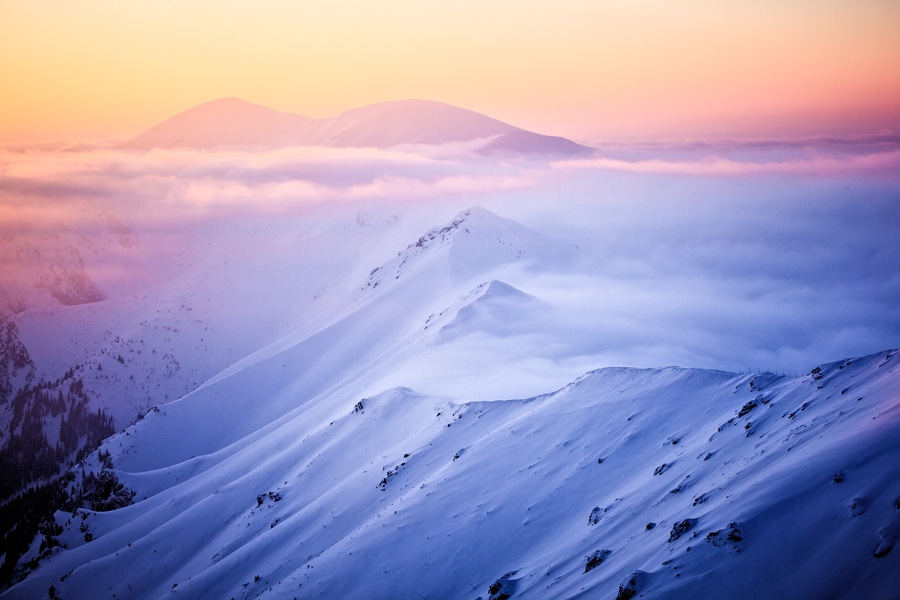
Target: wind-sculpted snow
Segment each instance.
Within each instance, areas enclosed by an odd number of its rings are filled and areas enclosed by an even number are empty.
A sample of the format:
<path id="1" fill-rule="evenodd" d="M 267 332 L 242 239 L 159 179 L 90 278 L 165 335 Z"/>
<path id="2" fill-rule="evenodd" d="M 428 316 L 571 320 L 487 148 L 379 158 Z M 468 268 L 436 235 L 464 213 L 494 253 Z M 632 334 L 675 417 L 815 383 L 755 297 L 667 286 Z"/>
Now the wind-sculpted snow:
<path id="1" fill-rule="evenodd" d="M 900 423 L 900 354 L 893 351 L 825 365 L 800 378 L 672 368 L 658 369 L 604 368 L 587 374 L 554 393 L 525 400 L 467 402 L 396 388 L 363 398 L 342 387 L 300 405 L 291 415 L 258 429 L 230 447 L 209 454 L 161 461 L 151 472 L 127 468 L 135 455 L 156 453 L 144 440 L 176 446 L 191 443 L 176 427 L 189 417 L 170 404 L 106 442 L 121 481 L 136 493 L 134 505 L 107 513 L 85 512 L 85 520 L 58 513 L 69 548 L 57 551 L 5 598 L 39 598 L 51 584 L 61 598 L 101 597 L 132 598 L 495 597 L 528 598 L 621 597 L 619 588 L 656 598 L 712 597 L 893 598 L 900 583 L 900 555 L 892 548 L 900 522 L 900 445 L 895 434 Z M 214 421 L 235 422 L 255 415 L 221 411 Z M 285 355 L 285 382 L 301 360 Z M 79 526 L 91 532 L 93 540 L 84 544 Z"/>

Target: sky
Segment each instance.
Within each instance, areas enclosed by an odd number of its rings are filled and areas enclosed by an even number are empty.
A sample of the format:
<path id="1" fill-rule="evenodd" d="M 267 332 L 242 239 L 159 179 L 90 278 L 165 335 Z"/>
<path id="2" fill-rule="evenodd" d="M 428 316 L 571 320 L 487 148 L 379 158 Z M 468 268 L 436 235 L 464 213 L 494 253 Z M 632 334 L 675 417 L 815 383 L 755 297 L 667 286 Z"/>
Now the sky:
<path id="1" fill-rule="evenodd" d="M 642 139 L 783 138 L 824 135 L 855 136 L 900 131 L 900 3 L 893 0 L 688 1 L 642 0 L 631 2 L 576 0 L 567 2 L 492 0 L 445 2 L 337 0 L 329 3 L 236 0 L 127 2 L 111 0 L 1 0 L 0 19 L 0 141 L 53 135 L 130 136 L 196 104 L 232 95 L 279 110 L 320 118 L 376 102 L 409 98 L 438 100 L 468 108 L 528 129 L 587 142 Z"/>

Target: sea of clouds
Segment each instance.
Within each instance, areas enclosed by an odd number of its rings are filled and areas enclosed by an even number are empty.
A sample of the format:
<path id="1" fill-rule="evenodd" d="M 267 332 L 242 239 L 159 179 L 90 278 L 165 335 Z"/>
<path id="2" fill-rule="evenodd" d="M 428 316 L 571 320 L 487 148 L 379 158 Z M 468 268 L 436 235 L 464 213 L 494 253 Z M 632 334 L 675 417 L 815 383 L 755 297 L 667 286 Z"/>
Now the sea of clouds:
<path id="1" fill-rule="evenodd" d="M 75 248 L 93 280 L 106 296 L 171 276 L 181 257 L 202 255 L 203 249 L 248 235 L 271 236 L 286 229 L 312 231 L 364 215 L 373 221 L 392 219 L 400 223 L 381 239 L 377 255 L 394 253 L 429 228 L 447 222 L 462 209 L 477 205 L 580 248 L 578 263 L 551 273 L 534 274 L 524 290 L 555 307 L 521 332 L 541 344 L 552 336 L 559 348 L 541 351 L 549 360 L 534 368 L 554 370 L 553 356 L 585 370 L 609 364 L 644 366 L 680 365 L 740 370 L 805 371 L 819 362 L 900 346 L 900 142 L 891 135 L 857 140 L 616 146 L 589 160 L 555 160 L 474 156 L 465 145 L 381 150 L 300 147 L 258 152 L 188 150 L 127 152 L 108 147 L 63 143 L 5 145 L 0 152 L 0 281 L 7 295 L 34 285 L 33 270 L 53 259 L 61 246 Z M 471 342 L 472 357 L 487 351 L 529 356 L 520 338 L 504 348 L 501 335 L 486 343 Z"/>

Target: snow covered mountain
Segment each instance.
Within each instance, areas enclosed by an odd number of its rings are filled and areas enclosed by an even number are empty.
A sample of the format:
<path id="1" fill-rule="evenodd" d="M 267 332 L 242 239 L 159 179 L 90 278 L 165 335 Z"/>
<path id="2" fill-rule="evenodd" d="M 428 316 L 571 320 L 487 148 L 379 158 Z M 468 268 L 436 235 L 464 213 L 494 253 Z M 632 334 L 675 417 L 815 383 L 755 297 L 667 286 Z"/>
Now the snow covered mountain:
<path id="1" fill-rule="evenodd" d="M 203 401 L 202 391 L 165 406 L 104 443 L 120 480 L 136 493 L 134 505 L 109 512 L 57 513 L 60 543 L 31 575 L 3 597 L 36 598 L 53 591 L 60 598 L 257 597 L 473 598 L 696 597 L 894 598 L 900 578 L 900 556 L 892 549 L 900 534 L 897 352 L 826 364 L 801 378 L 678 369 L 602 369 L 585 375 L 557 392 L 524 400 L 467 402 L 395 388 L 362 398 L 341 388 L 298 403 L 292 412 L 223 447 L 187 457 L 185 426 L 196 428 L 189 405 Z M 232 407 L 251 392 L 224 379 L 213 385 Z M 253 415 L 225 408 L 205 426 L 219 430 Z M 285 370 L 298 364 L 285 354 Z"/>
<path id="2" fill-rule="evenodd" d="M 348 110 L 333 118 L 312 119 L 299 115 L 280 112 L 235 98 L 225 98 L 201 104 L 179 114 L 120 144 L 123 149 L 148 150 L 154 148 L 273 148 L 289 146 L 314 146 L 390 148 L 402 145 L 436 145 L 484 140 L 477 149 L 482 154 L 505 153 L 568 156 L 589 156 L 594 150 L 561 137 L 547 136 L 524 130 L 472 111 L 435 101 L 407 100 L 388 102 Z"/>
<path id="3" fill-rule="evenodd" d="M 115 244 L 124 250 L 136 244 L 133 233 L 119 223 L 113 222 L 105 233 L 104 239 L 90 238 L 64 228 L 51 234 L 43 232 L 32 224 L 19 224 L 0 241 L 0 318 L 38 307 L 57 304 L 68 305 L 85 304 L 100 301 L 104 296 L 85 268 L 85 259 L 104 251 Z"/>
<path id="4" fill-rule="evenodd" d="M 895 598 L 900 584 L 900 476 L 897 350 L 824 365 L 801 377 L 672 368 L 580 370 L 582 347 L 566 343 L 570 332 L 557 324 L 566 304 L 549 292 L 556 277 L 585 270 L 581 249 L 475 206 L 411 239 L 392 215 L 260 238 L 251 222 L 220 245 L 189 256 L 170 278 L 95 303 L 25 311 L 7 320 L 5 366 L 12 388 L 39 380 L 32 405 L 11 402 L 3 408 L 9 436 L 45 422 L 50 446 L 68 450 L 75 415 L 114 416 L 117 430 L 139 413 L 138 421 L 108 438 L 54 488 L 57 509 L 25 549 L 6 598 L 315 598 L 667 598 L 700 597 Z"/>

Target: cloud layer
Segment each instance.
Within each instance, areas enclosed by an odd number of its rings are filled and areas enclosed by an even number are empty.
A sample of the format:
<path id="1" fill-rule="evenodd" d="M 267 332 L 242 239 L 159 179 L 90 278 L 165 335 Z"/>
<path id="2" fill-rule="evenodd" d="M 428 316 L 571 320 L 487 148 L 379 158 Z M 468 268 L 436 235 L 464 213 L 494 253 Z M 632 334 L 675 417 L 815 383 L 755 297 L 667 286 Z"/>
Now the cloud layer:
<path id="1" fill-rule="evenodd" d="M 573 370 L 613 363 L 800 370 L 819 361 L 900 346 L 900 183 L 900 149 L 883 140 L 865 149 L 834 150 L 834 144 L 790 149 L 782 160 L 772 159 L 771 144 L 748 158 L 746 146 L 713 153 L 682 147 L 633 157 L 556 162 L 474 158 L 462 147 L 412 152 L 347 149 L 295 148 L 259 153 L 168 151 L 132 153 L 104 149 L 28 150 L 10 148 L 0 151 L 0 225 L 3 293 L 10 307 L 26 308 L 51 302 L 53 257 L 65 256 L 69 270 L 83 269 L 102 293 L 113 294 L 166 278 L 209 247 L 227 248 L 242 236 L 321 230 L 364 214 L 399 216 L 401 227 L 379 242 L 378 256 L 394 253 L 428 228 L 445 222 L 460 210 L 477 204 L 546 233 L 578 244 L 584 259 L 566 272 L 530 278 L 522 289 L 556 308 L 523 334 L 530 342 L 495 340 L 496 349 L 528 361 L 521 348 L 540 347 L 543 358 L 535 368 Z M 490 344 L 482 341 L 471 348 L 473 356 Z"/>

